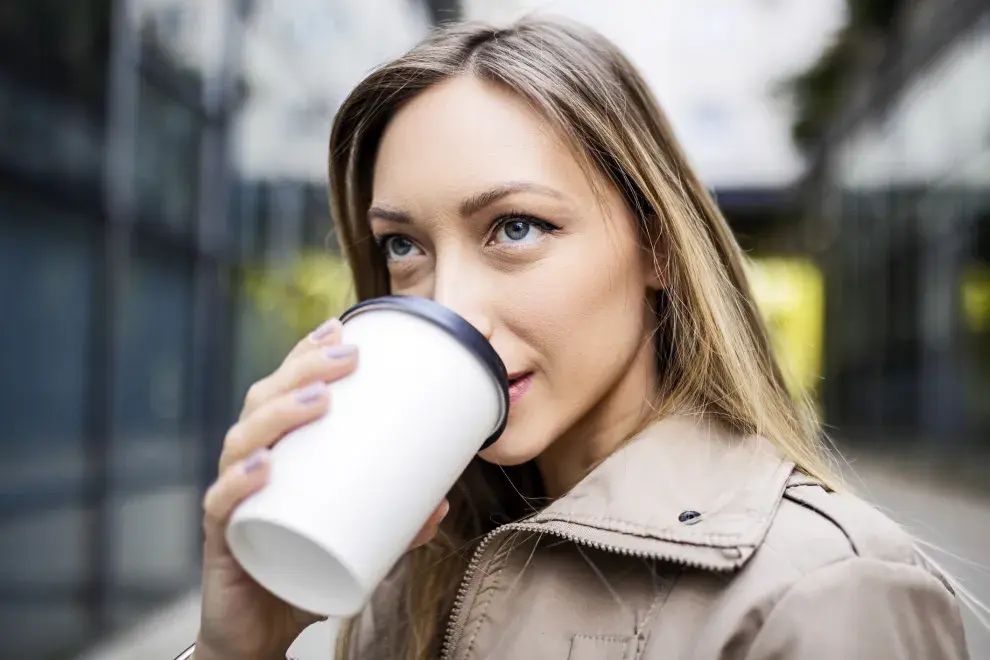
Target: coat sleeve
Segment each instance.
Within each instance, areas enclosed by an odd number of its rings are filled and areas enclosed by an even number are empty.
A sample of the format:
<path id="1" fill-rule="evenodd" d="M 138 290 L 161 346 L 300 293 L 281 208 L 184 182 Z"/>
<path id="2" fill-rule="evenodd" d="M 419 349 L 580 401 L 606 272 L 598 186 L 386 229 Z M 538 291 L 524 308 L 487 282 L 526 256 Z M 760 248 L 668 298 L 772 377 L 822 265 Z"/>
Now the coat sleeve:
<path id="1" fill-rule="evenodd" d="M 746 660 L 823 660 L 827 659 L 944 660 L 967 660 L 968 656 L 962 622 L 955 596 L 932 574 L 919 566 L 856 557 L 819 569 L 801 579 L 788 589 L 769 613 L 749 650 Z"/>

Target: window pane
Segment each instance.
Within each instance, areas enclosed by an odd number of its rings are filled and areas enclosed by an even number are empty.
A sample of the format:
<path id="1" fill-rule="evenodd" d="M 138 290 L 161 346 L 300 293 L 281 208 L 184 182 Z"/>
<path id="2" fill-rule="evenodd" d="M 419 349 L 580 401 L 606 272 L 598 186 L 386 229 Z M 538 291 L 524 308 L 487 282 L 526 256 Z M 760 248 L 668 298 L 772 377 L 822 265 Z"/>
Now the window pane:
<path id="1" fill-rule="evenodd" d="M 0 297 L 4 302 L 4 321 L 0 326 L 0 345 L 5 347 L 0 378 L 0 472 L 0 492 L 18 491 L 19 487 L 43 482 L 63 488 L 69 483 L 78 483 L 82 473 L 82 447 L 86 422 L 87 375 L 93 282 L 94 232 L 81 218 L 57 216 L 33 205 L 0 200 Z"/>
<path id="2" fill-rule="evenodd" d="M 193 269 L 190 257 L 166 246 L 138 243 L 119 276 L 119 296 L 116 309 L 116 367 L 114 375 L 114 443 L 110 464 L 116 488 L 139 487 L 152 477 L 159 483 L 182 481 L 189 473 L 186 448 L 191 444 L 192 431 L 189 387 L 193 310 Z"/>
<path id="3" fill-rule="evenodd" d="M 30 2 L 5 2 L 0 5 L 0 68 L 31 83 L 35 87 L 56 91 L 60 95 L 80 101 L 93 107 L 101 107 L 106 91 L 107 64 L 109 55 L 111 15 L 114 4 L 109 0 L 34 0 Z"/>
<path id="4" fill-rule="evenodd" d="M 142 77 L 138 107 L 138 126 L 136 142 L 136 192 L 139 211 L 142 221 L 161 223 L 181 233 L 189 233 L 195 225 L 196 203 L 198 193 L 199 127 L 196 111 L 178 102 Z"/>
<path id="5" fill-rule="evenodd" d="M 171 0 L 164 2 L 157 0 L 131 0 L 135 27 L 140 39 L 142 56 L 146 61 L 153 60 L 152 66 L 170 70 L 177 79 L 172 82 L 187 91 L 191 98 L 198 98 L 202 93 L 204 84 L 219 74 L 224 54 L 226 12 L 230 10 L 233 3 L 225 2 L 204 2 L 200 0 Z"/>
<path id="6" fill-rule="evenodd" d="M 0 326 L 0 346 L 4 346 L 0 379 L 0 534 L 0 640 L 11 657 L 46 657 L 54 651 L 77 644 L 87 631 L 85 613 L 77 599 L 78 587 L 86 579 L 89 517 L 81 505 L 88 402 L 88 367 L 96 232 L 86 219 L 58 214 L 31 203 L 0 198 L 0 300 L 4 300 L 4 321 Z"/>
<path id="7" fill-rule="evenodd" d="M 198 570 L 198 460 L 190 390 L 193 320 L 193 263 L 190 256 L 171 247 L 138 241 L 121 269 L 116 311 L 116 359 L 113 382 L 114 432 L 110 455 L 110 499 L 106 505 L 110 523 L 110 560 L 109 593 L 111 612 L 119 625 L 191 585 Z"/>

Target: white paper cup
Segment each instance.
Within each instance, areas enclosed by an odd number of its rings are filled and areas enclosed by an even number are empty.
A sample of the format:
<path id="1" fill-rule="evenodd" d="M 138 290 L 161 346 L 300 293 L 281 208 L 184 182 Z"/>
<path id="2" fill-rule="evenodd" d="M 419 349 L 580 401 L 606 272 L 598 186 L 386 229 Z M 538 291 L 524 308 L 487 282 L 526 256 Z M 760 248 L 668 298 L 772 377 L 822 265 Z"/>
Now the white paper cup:
<path id="1" fill-rule="evenodd" d="M 321 418 L 288 434 L 271 450 L 270 483 L 236 508 L 226 532 L 233 556 L 256 581 L 284 601 L 310 612 L 327 616 L 352 616 L 360 611 L 372 592 L 408 548 L 419 530 L 479 450 L 494 442 L 504 429 L 509 408 L 505 367 L 486 339 L 466 321 L 448 309 L 427 299 L 390 295 L 358 304 L 343 315 L 342 341 L 359 347 L 356 372 L 330 385 L 330 411 Z"/>

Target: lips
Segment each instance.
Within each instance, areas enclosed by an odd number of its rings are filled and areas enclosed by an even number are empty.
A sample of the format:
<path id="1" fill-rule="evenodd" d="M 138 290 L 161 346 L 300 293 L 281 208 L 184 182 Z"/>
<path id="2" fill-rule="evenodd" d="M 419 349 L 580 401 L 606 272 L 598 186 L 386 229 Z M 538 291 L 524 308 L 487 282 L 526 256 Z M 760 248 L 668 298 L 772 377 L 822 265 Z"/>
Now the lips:
<path id="1" fill-rule="evenodd" d="M 509 393 L 510 405 L 516 403 L 525 394 L 532 382 L 532 372 L 515 372 L 508 375 L 509 387 Z"/>

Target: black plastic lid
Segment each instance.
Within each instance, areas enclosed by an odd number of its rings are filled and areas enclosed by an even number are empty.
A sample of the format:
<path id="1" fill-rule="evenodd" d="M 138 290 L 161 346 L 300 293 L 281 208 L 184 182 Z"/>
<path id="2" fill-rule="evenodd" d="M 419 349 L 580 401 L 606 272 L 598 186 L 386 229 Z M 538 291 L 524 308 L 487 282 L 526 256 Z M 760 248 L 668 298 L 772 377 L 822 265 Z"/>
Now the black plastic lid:
<path id="1" fill-rule="evenodd" d="M 340 320 L 344 322 L 357 315 L 367 311 L 386 309 L 399 310 L 409 313 L 429 321 L 445 330 L 477 357 L 488 370 L 498 385 L 502 401 L 502 410 L 500 420 L 494 433 L 483 443 L 481 450 L 491 446 L 502 434 L 507 423 L 509 405 L 508 378 L 506 368 L 497 353 L 483 335 L 467 321 L 448 308 L 426 298 L 401 295 L 389 295 L 363 301 L 351 307 L 341 315 Z"/>

